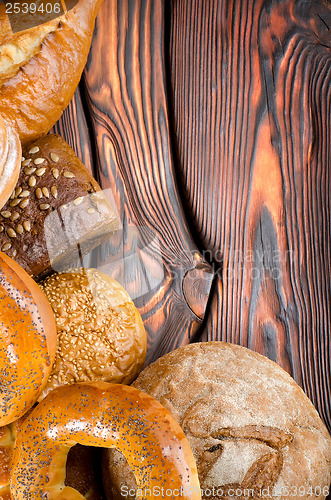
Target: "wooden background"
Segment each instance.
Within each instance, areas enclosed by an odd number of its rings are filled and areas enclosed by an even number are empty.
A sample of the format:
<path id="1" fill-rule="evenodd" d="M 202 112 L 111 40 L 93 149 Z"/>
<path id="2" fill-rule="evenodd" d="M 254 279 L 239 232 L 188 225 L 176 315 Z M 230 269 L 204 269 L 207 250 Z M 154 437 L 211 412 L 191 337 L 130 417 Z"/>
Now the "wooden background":
<path id="1" fill-rule="evenodd" d="M 74 99 L 55 128 L 71 144 L 105 189 L 111 188 L 123 227 L 93 258 L 93 262 L 117 278 L 130 292 L 144 319 L 149 339 L 147 363 L 182 344 L 194 341 L 217 339 L 241 344 L 268 356 L 290 373 L 310 397 L 331 431 L 331 186 L 331 4 L 325 0 L 172 0 L 105 0 L 97 20 L 95 34 L 86 70 Z"/>

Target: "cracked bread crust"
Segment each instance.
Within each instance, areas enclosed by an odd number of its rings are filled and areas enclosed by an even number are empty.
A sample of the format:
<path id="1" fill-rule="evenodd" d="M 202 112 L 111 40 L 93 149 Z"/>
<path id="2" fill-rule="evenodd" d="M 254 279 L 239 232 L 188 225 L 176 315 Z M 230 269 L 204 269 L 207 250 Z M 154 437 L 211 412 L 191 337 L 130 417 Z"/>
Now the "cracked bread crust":
<path id="1" fill-rule="evenodd" d="M 17 34 L 12 33 L 2 2 L 0 6 L 0 114 L 12 128 L 17 131 L 23 145 L 47 133 L 59 118 L 71 99 L 78 84 L 87 59 L 93 33 L 95 18 L 103 0 L 79 0 L 78 4 L 69 12 L 54 20 L 44 24 Z"/>
<path id="2" fill-rule="evenodd" d="M 331 440 L 327 430 L 309 399 L 291 377 L 277 365 L 263 356 L 239 346 L 220 342 L 189 344 L 162 357 L 143 371 L 133 385 L 157 399 L 169 410 L 182 427 L 191 445 L 196 460 L 202 489 L 219 489 L 219 495 L 204 498 L 247 498 L 247 491 L 253 491 L 253 499 L 262 498 L 268 488 L 272 498 L 288 499 L 287 490 L 298 488 L 298 497 L 306 499 L 323 498 L 330 484 L 331 470 Z M 131 489 L 135 487 L 131 472 L 123 462 L 122 456 L 115 450 L 107 450 L 104 455 L 104 479 L 108 500 L 121 498 L 121 487 L 128 484 Z M 235 496 L 230 494 L 233 489 L 244 494 Z"/>

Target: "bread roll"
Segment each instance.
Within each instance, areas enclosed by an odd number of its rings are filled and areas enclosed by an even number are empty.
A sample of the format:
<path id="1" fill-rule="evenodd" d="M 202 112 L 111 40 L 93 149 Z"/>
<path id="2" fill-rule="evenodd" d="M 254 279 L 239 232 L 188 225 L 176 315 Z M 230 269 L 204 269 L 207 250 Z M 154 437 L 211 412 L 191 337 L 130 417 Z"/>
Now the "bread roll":
<path id="1" fill-rule="evenodd" d="M 182 500 L 201 500 L 196 464 L 188 441 L 179 425 L 166 409 L 155 399 L 127 385 L 99 382 L 82 384 L 74 384 L 54 389 L 31 413 L 23 423 L 17 436 L 13 453 L 10 483 L 11 492 L 15 499 L 52 500 L 72 500 L 82 498 L 72 488 L 65 486 L 65 467 L 68 451 L 76 443 L 90 446 L 105 447 L 116 447 L 124 453 L 132 467 L 141 490 L 147 493 L 141 495 L 142 500 L 156 497 L 151 492 L 167 489 L 180 492 Z M 174 499 L 178 494 L 169 497 Z"/>
<path id="2" fill-rule="evenodd" d="M 187 345 L 167 354 L 145 369 L 132 385 L 159 400 L 171 413 L 183 429 L 191 445 L 196 460 L 201 487 L 204 492 L 202 498 L 244 499 L 275 498 L 282 500 L 293 498 L 325 498 L 329 489 L 331 472 L 331 440 L 327 430 L 309 399 L 289 375 L 269 359 L 242 347 L 220 342 L 212 342 Z M 104 482 L 107 499 L 133 498 L 127 495 L 121 495 L 121 489 L 126 493 L 135 486 L 132 474 L 121 455 L 115 450 L 106 450 L 104 460 Z"/>
<path id="3" fill-rule="evenodd" d="M 22 151 L 20 142 L 17 133 L 9 127 L 0 115 L 0 209 L 5 204 L 16 184 L 20 172 Z"/>
<path id="4" fill-rule="evenodd" d="M 47 133 L 59 118 L 71 99 L 78 84 L 87 59 L 93 32 L 95 18 L 103 0 L 79 0 L 78 4 L 67 13 L 43 25 L 32 28 L 23 32 L 13 33 L 10 26 L 8 18 L 5 12 L 5 4 L 0 1 L 0 113 L 10 126 L 17 131 L 23 144 L 31 141 Z"/>
<path id="5" fill-rule="evenodd" d="M 58 135 L 48 135 L 23 149 L 23 160 L 19 180 L 10 198 L 0 212 L 0 249 L 18 262 L 34 279 L 39 280 L 56 270 L 61 270 L 73 266 L 79 259 L 115 231 L 119 224 L 118 218 L 98 184 L 66 142 Z"/>
<path id="6" fill-rule="evenodd" d="M 58 339 L 57 353 L 51 374 L 41 398 L 45 396 L 49 391 L 57 386 L 80 382 L 91 382 L 100 380 L 115 383 L 130 384 L 141 370 L 145 360 L 146 350 L 146 334 L 142 320 L 138 311 L 124 288 L 112 278 L 94 269 L 78 269 L 66 273 L 54 274 L 40 284 L 49 301 L 54 312 L 57 325 Z"/>
<path id="7" fill-rule="evenodd" d="M 55 321 L 53 312 L 45 295 L 40 288 L 17 263 L 4 254 L 0 252 L 0 365 L 1 369 L 0 376 L 1 389 L 0 394 L 0 427 L 13 422 L 26 413 L 36 401 L 50 374 L 55 355 L 57 338 Z"/>

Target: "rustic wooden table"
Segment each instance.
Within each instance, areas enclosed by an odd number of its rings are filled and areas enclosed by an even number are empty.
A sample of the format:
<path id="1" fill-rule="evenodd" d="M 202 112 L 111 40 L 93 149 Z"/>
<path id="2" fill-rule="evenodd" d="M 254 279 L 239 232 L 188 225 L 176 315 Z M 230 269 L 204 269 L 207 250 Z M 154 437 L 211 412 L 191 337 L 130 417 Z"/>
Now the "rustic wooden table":
<path id="1" fill-rule="evenodd" d="M 111 188 L 123 228 L 99 250 L 94 263 L 117 278 L 130 292 L 141 312 L 148 332 L 148 363 L 170 350 L 188 342 L 217 339 L 241 344 L 268 356 L 287 370 L 304 389 L 331 431 L 331 203 L 330 199 L 331 149 L 331 5 L 328 1 L 260 0 L 105 0 L 97 21 L 94 39 L 85 73 L 74 99 L 55 128 L 71 144 L 105 189 Z"/>

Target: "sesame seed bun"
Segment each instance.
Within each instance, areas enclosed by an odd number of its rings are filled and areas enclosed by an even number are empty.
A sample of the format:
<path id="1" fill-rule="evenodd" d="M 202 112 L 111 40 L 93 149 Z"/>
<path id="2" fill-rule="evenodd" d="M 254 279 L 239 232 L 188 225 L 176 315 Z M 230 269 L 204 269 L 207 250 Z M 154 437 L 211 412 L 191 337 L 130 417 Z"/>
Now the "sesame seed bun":
<path id="1" fill-rule="evenodd" d="M 125 289 L 113 279 L 95 269 L 76 269 L 64 273 L 54 274 L 40 284 L 49 300 L 55 315 L 57 325 L 58 343 L 56 356 L 51 375 L 42 394 L 41 399 L 52 389 L 58 386 L 81 382 L 103 381 L 128 384 L 132 382 L 140 371 L 144 363 L 146 352 L 146 334 L 140 314 Z"/>

